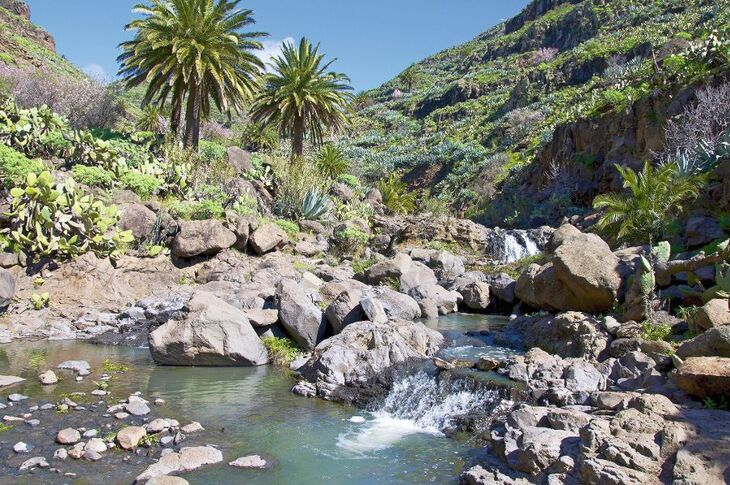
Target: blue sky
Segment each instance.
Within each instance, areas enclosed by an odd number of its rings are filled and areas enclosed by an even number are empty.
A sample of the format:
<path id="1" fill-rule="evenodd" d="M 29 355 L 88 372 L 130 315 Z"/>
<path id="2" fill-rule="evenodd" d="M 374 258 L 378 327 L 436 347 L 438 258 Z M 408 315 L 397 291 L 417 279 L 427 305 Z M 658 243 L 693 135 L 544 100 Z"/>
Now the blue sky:
<path id="1" fill-rule="evenodd" d="M 350 76 L 353 86 L 358 90 L 373 88 L 392 78 L 412 63 L 448 47 L 468 40 L 499 22 L 515 15 L 527 4 L 528 0 L 376 0 L 362 1 L 340 0 L 243 0 L 242 5 L 253 10 L 257 21 L 256 28 L 271 34 L 266 43 L 268 52 L 275 52 L 282 40 L 308 36 L 312 41 L 321 43 L 322 51 L 338 59 L 333 68 Z M 58 51 L 77 65 L 95 74 L 114 76 L 116 72 L 117 45 L 127 37 L 122 27 L 131 19 L 131 8 L 138 0 L 26 0 L 31 6 L 33 20 L 55 36 Z"/>

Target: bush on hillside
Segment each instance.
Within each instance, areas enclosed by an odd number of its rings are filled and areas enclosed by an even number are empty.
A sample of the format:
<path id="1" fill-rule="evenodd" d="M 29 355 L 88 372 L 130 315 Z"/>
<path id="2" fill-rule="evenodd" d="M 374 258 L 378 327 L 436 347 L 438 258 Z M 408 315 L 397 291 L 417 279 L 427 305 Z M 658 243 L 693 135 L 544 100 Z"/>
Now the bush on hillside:
<path id="1" fill-rule="evenodd" d="M 0 144 L 0 180 L 8 188 L 25 181 L 29 173 L 39 174 L 46 169 L 46 165 L 40 160 L 28 158 L 23 154 L 5 145 Z"/>
<path id="2" fill-rule="evenodd" d="M 106 189 L 111 188 L 114 184 L 116 177 L 112 172 L 108 171 L 101 167 L 96 167 L 81 165 L 76 165 L 71 169 L 75 180 L 80 183 L 92 187 L 98 187 Z"/>

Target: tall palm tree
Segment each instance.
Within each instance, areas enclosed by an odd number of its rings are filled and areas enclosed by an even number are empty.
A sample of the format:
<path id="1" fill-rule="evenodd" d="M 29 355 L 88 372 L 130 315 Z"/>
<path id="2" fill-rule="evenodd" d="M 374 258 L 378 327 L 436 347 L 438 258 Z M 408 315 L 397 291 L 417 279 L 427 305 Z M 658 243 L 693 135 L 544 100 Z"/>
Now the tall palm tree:
<path id="1" fill-rule="evenodd" d="M 349 80 L 344 74 L 327 71 L 334 61 L 324 62 L 324 55 L 319 53 L 319 46 L 313 46 L 306 38 L 302 38 L 297 49 L 289 42 L 282 47 L 282 55 L 274 59 L 272 63 L 273 71 L 265 76 L 263 89 L 254 102 L 250 115 L 255 122 L 276 126 L 281 135 L 292 140 L 292 158 L 302 157 L 304 146 L 304 141 L 307 134 L 314 145 L 321 145 L 327 131 L 340 132 L 348 123 L 348 103 L 351 98 Z"/>
<path id="2" fill-rule="evenodd" d="M 411 92 L 414 84 L 418 80 L 418 75 L 414 66 L 411 66 L 401 73 L 399 76 L 400 81 L 402 82 L 407 92 Z"/>
<path id="3" fill-rule="evenodd" d="M 149 4 L 137 4 L 133 10 L 143 18 L 133 20 L 126 29 L 137 32 L 132 40 L 119 44 L 123 51 L 118 60 L 121 66 L 119 73 L 129 87 L 149 83 L 141 105 L 155 104 L 161 106 L 171 100 L 171 128 L 175 134 L 179 133 L 181 115 L 185 111 L 184 145 L 198 147 L 201 120 L 209 116 L 212 102 L 223 112 L 240 111 L 246 102 L 253 98 L 259 76 L 264 66 L 254 53 L 262 47 L 261 43 L 254 39 L 267 35 L 260 32 L 242 32 L 243 28 L 255 23 L 251 10 L 237 8 L 241 0 L 151 0 Z"/>

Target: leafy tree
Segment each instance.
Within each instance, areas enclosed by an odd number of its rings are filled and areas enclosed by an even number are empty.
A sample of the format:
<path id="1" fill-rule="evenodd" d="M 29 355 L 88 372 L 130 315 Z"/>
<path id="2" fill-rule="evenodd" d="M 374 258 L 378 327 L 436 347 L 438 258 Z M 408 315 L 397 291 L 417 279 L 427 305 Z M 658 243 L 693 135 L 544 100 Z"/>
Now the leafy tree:
<path id="1" fill-rule="evenodd" d="M 220 111 L 241 110 L 246 102 L 253 98 L 263 64 L 253 52 L 263 47 L 256 39 L 267 34 L 258 32 L 242 32 L 243 28 L 255 23 L 251 10 L 237 8 L 241 0 L 151 0 L 151 4 L 137 4 L 133 10 L 143 16 L 131 22 L 126 29 L 136 32 L 134 38 L 119 45 L 124 52 L 117 58 L 121 65 L 119 73 L 130 88 L 148 82 L 142 105 L 155 104 L 162 106 L 169 100 L 171 104 L 171 129 L 176 135 L 179 131 L 181 115 L 185 104 L 185 122 L 184 145 L 198 147 L 201 120 L 210 116 L 211 100 Z"/>
<path id="2" fill-rule="evenodd" d="M 603 210 L 603 214 L 597 224 L 597 228 L 618 242 L 639 243 L 651 243 L 661 237 L 671 220 L 682 211 L 685 203 L 697 197 L 705 179 L 704 175 L 694 172 L 684 172 L 676 162 L 668 163 L 655 168 L 646 162 L 642 171 L 636 172 L 630 168 L 626 168 L 616 165 L 617 170 L 623 179 L 623 187 L 628 190 L 622 193 L 604 194 L 598 195 L 594 200 L 594 208 Z"/>
<path id="3" fill-rule="evenodd" d="M 400 74 L 399 79 L 403 85 L 407 92 L 411 92 L 413 88 L 413 85 L 417 82 L 418 78 L 418 74 L 415 67 L 411 66 Z"/>
<path id="4" fill-rule="evenodd" d="M 331 144 L 327 144 L 320 150 L 315 159 L 315 162 L 321 174 L 333 180 L 337 179 L 341 175 L 347 172 L 350 165 L 343 151 L 339 148 Z"/>
<path id="5" fill-rule="evenodd" d="M 264 79 L 264 88 L 255 101 L 251 113 L 252 120 L 268 126 L 276 126 L 281 135 L 292 139 L 292 158 L 299 158 L 303 154 L 305 137 L 307 133 L 313 145 L 321 145 L 327 131 L 337 132 L 342 130 L 349 122 L 347 115 L 348 103 L 351 98 L 349 80 L 344 74 L 328 71 L 333 61 L 325 62 L 324 55 L 319 53 L 319 46 L 313 46 L 306 38 L 302 38 L 297 49 L 291 42 L 284 45 L 281 56 L 274 59 L 272 65 L 274 72 L 267 74 Z"/>

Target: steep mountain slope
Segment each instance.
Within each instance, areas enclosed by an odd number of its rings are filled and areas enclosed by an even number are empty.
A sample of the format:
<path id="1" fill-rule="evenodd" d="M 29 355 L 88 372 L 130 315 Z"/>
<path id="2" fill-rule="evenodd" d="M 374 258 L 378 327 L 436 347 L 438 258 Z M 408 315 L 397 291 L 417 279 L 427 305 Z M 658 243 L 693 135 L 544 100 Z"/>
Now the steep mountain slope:
<path id="1" fill-rule="evenodd" d="M 354 132 L 343 144 L 366 176 L 376 178 L 394 170 L 402 170 L 413 187 L 426 188 L 461 212 L 492 224 L 524 226 L 554 221 L 566 214 L 584 211 L 597 193 L 616 187 L 614 163 L 637 164 L 663 148 L 665 120 L 681 112 L 682 106 L 691 101 L 698 86 L 714 83 L 728 75 L 728 43 L 709 53 L 699 49 L 716 29 L 719 42 L 727 42 L 730 22 L 730 0 L 534 0 L 516 17 L 495 27 L 467 43 L 442 52 L 412 66 L 403 75 L 358 98 L 359 116 Z"/>
<path id="2" fill-rule="evenodd" d="M 31 22 L 31 14 L 29 6 L 20 0 L 0 0 L 0 62 L 10 66 L 31 67 L 46 69 L 56 73 L 75 77 L 84 75 L 75 66 L 56 53 L 54 39 L 49 33 Z"/>

